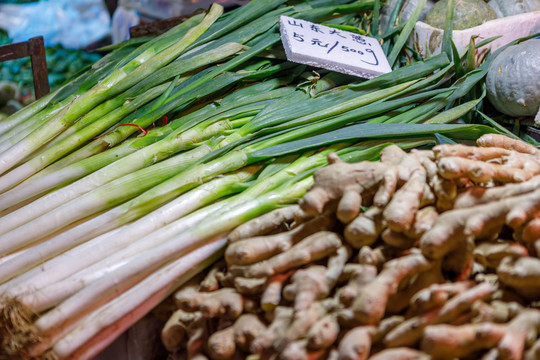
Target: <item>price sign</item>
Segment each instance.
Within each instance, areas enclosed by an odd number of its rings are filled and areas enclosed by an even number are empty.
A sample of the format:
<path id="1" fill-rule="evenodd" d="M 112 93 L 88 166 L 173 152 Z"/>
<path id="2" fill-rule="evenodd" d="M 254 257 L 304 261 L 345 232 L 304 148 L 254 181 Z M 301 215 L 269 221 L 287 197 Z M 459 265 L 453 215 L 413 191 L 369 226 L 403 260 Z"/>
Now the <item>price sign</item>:
<path id="1" fill-rule="evenodd" d="M 284 46 L 287 58 L 290 61 L 309 65 L 365 78 L 372 78 L 392 71 L 385 55 L 379 43 L 376 39 L 318 24 L 281 15 L 280 22 L 281 39 Z"/>

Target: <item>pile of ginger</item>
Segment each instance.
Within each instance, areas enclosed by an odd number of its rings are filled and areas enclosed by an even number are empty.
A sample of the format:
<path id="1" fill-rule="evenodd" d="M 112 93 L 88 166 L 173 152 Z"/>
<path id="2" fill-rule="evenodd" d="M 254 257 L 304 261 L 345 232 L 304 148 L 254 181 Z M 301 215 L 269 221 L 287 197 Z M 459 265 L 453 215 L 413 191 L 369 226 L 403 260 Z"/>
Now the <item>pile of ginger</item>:
<path id="1" fill-rule="evenodd" d="M 489 134 L 477 139 L 477 146 L 441 144 L 430 150 L 413 150 L 408 153 L 393 145 L 383 149 L 379 161 L 344 163 L 334 154 L 328 155 L 329 165 L 315 172 L 315 183 L 297 205 L 281 208 L 242 225 L 229 234 L 224 259 L 174 294 L 175 309 L 160 335 L 171 359 L 313 360 L 318 359 L 346 360 L 359 359 L 383 360 L 422 359 L 540 360 L 540 155 L 540 151 L 529 144 L 500 135 Z"/>

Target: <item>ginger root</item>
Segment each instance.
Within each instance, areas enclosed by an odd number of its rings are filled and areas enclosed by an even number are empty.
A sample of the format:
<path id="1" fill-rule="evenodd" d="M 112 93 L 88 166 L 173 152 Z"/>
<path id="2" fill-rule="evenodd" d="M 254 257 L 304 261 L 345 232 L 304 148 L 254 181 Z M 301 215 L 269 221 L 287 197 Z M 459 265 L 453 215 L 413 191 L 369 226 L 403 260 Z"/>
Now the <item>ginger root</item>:
<path id="1" fill-rule="evenodd" d="M 438 324 L 448 322 L 453 320 L 471 308 L 475 301 L 485 299 L 491 296 L 497 290 L 492 284 L 486 283 L 482 283 L 460 293 L 446 301 L 443 305 L 425 313 L 410 318 L 405 321 L 388 333 L 384 340 L 385 345 L 389 347 L 412 346 L 416 344 L 422 337 L 425 328 L 429 325 Z"/>
<path id="2" fill-rule="evenodd" d="M 437 307 L 442 306 L 448 301 L 448 299 L 469 289 L 474 285 L 474 281 L 462 281 L 460 282 L 438 284 L 433 284 L 419 291 L 411 298 L 410 303 L 409 313 L 416 314 L 425 313 Z"/>
<path id="3" fill-rule="evenodd" d="M 475 260 L 481 265 L 490 269 L 496 269 L 504 258 L 508 257 L 515 258 L 528 257 L 529 255 L 527 249 L 523 246 L 515 242 L 502 240 L 495 242 L 484 242 L 477 244 L 473 252 Z"/>
<path id="4" fill-rule="evenodd" d="M 369 360 L 432 360 L 431 356 L 421 351 L 414 349 L 401 347 L 399 348 L 387 349 L 377 353 L 369 358 Z"/>
<path id="5" fill-rule="evenodd" d="M 190 324 L 202 318 L 202 314 L 199 312 L 187 312 L 178 308 L 170 317 L 164 326 L 161 333 L 161 340 L 163 344 L 168 351 L 172 352 L 180 348 L 186 337 L 187 333 L 187 329 Z"/>
<path id="6" fill-rule="evenodd" d="M 278 351 L 282 351 L 288 343 L 305 337 L 308 332 L 317 322 L 323 318 L 335 307 L 335 303 L 333 299 L 325 299 L 325 300 L 312 303 L 309 307 L 303 310 L 297 311 L 293 314 L 292 320 L 288 328 L 281 332 L 280 336 L 274 341 L 274 349 Z"/>
<path id="7" fill-rule="evenodd" d="M 348 283 L 337 291 L 337 296 L 340 302 L 345 305 L 348 306 L 352 304 L 353 300 L 357 298 L 363 291 L 366 285 L 372 282 L 375 278 L 377 274 L 377 268 L 371 265 L 367 265 L 353 264 L 357 266 L 350 270 L 351 272 L 354 268 L 354 273 L 350 277 Z"/>
<path id="8" fill-rule="evenodd" d="M 446 157 L 439 160 L 439 173 L 446 179 L 468 178 L 474 182 L 482 184 L 494 181 L 501 183 L 516 182 L 520 182 L 528 180 L 539 173 L 540 167 L 533 172 L 528 168 L 527 170 L 516 167 L 474 160 L 458 157 Z M 538 168 L 538 163 L 534 163 L 536 164 Z"/>
<path id="9" fill-rule="evenodd" d="M 468 208 L 451 210 L 443 213 L 437 219 L 430 230 L 424 233 L 420 240 L 420 247 L 425 255 L 430 258 L 442 258 L 468 237 L 479 239 L 497 237 L 505 224 L 516 229 L 532 217 L 540 207 L 540 190 L 531 193 L 507 198 Z"/>
<path id="10" fill-rule="evenodd" d="M 229 233 L 228 240 L 232 243 L 244 239 L 267 234 L 278 229 L 286 224 L 290 223 L 298 217 L 301 210 L 298 205 L 292 205 L 271 211 L 268 213 L 247 222 L 239 226 Z"/>
<path id="11" fill-rule="evenodd" d="M 457 157 L 471 159 L 471 160 L 486 161 L 503 157 L 511 154 L 511 150 L 506 148 L 498 147 L 479 147 L 456 144 L 440 144 L 433 147 L 433 151 L 436 158 L 440 159 L 448 157 Z"/>
<path id="12" fill-rule="evenodd" d="M 231 265 L 228 270 L 234 275 L 245 277 L 266 277 L 298 267 L 323 258 L 336 251 L 342 244 L 340 237 L 335 233 L 326 231 L 322 231 L 309 236 L 300 241 L 288 250 L 263 261 L 250 265 Z"/>
<path id="13" fill-rule="evenodd" d="M 420 347 L 422 351 L 430 355 L 434 358 L 443 360 L 447 359 L 462 358 L 470 355 L 479 350 L 493 348 L 503 337 L 506 330 L 505 326 L 494 323 L 486 322 L 482 323 L 456 326 L 444 324 L 426 326 Z"/>
<path id="14" fill-rule="evenodd" d="M 229 326 L 224 329 L 216 331 L 209 336 L 207 343 L 207 347 L 209 355 L 213 359 L 219 360 L 223 360 L 231 358 L 236 351 L 235 335 L 235 331 L 234 326 Z"/>
<path id="15" fill-rule="evenodd" d="M 224 288 L 213 292 L 187 292 L 176 295 L 175 299 L 180 309 L 187 311 L 200 311 L 204 317 L 212 318 L 215 317 L 221 317 L 233 319 L 241 315 L 244 309 L 244 298 L 234 289 L 228 288 Z"/>
<path id="16" fill-rule="evenodd" d="M 540 299 L 540 259 L 531 257 L 509 257 L 504 258 L 499 265 L 497 269 L 497 275 L 502 283 L 516 290 L 521 295 L 532 300 L 536 300 Z"/>
<path id="17" fill-rule="evenodd" d="M 308 349 L 312 350 L 316 350 L 325 349 L 330 347 L 334 344 L 338 337 L 340 332 L 340 326 L 337 319 L 334 315 L 328 314 L 320 319 L 308 330 L 307 337 L 307 345 Z"/>
<path id="18" fill-rule="evenodd" d="M 239 349 L 245 352 L 249 352 L 252 342 L 267 328 L 257 315 L 248 313 L 242 315 L 235 321 L 233 334 L 235 343 Z"/>
<path id="19" fill-rule="evenodd" d="M 524 360 L 535 360 L 540 358 L 540 339 L 538 339 L 527 351 L 524 357 Z"/>
<path id="20" fill-rule="evenodd" d="M 262 310 L 267 311 L 274 310 L 277 305 L 281 302 L 283 285 L 291 276 L 295 270 L 291 270 L 284 273 L 277 274 L 269 278 L 261 296 L 261 300 L 260 305 Z"/>
<path id="21" fill-rule="evenodd" d="M 515 151 L 520 153 L 529 154 L 534 156 L 540 158 L 540 151 L 535 147 L 522 141 L 498 134 L 486 134 L 477 139 L 476 143 L 481 147 L 487 148 L 496 147 L 509 150 Z"/>
<path id="22" fill-rule="evenodd" d="M 535 309 L 525 309 L 508 323 L 508 327 L 506 333 L 497 346 L 501 359 L 521 359 L 525 348 L 527 344 L 531 344 L 535 341 L 540 330 L 540 311 Z"/>
<path id="23" fill-rule="evenodd" d="M 324 354 L 324 350 L 314 351 L 309 351 L 307 344 L 307 340 L 301 339 L 303 340 L 296 340 L 288 343 L 280 354 L 279 358 L 283 360 L 303 360 L 322 359 L 322 355 Z"/>
<path id="24" fill-rule="evenodd" d="M 223 261 L 219 261 L 212 266 L 205 277 L 200 284 L 199 291 L 214 291 L 219 289 L 219 273 L 223 273 L 223 269 L 226 267 L 226 263 Z"/>
<path id="25" fill-rule="evenodd" d="M 401 281 L 407 277 L 411 276 L 430 269 L 434 266 L 434 263 L 429 261 L 422 254 L 413 254 L 386 262 L 380 274 L 372 281 L 363 287 L 362 291 L 359 297 L 353 302 L 352 307 L 355 319 L 362 324 L 369 325 L 378 323 L 383 317 L 389 296 L 397 292 Z"/>
<path id="26" fill-rule="evenodd" d="M 383 218 L 388 228 L 394 231 L 399 232 L 409 231 L 414 221 L 416 212 L 420 209 L 424 195 L 427 189 L 426 176 L 426 171 L 417 158 L 414 153 L 405 158 L 404 162 L 397 166 L 400 172 L 403 167 L 408 167 L 410 172 L 407 176 L 404 185 L 394 192 L 391 199 L 383 210 Z M 375 203 L 380 206 L 384 204 L 380 199 L 379 192 L 375 197 Z"/>
<path id="27" fill-rule="evenodd" d="M 344 236 L 348 244 L 352 246 L 353 248 L 358 249 L 364 246 L 371 246 L 379 237 L 383 230 L 382 215 L 382 209 L 373 205 L 365 212 L 361 214 L 351 221 L 346 227 L 344 232 Z"/>
<path id="28" fill-rule="evenodd" d="M 310 266 L 304 269 L 299 270 L 292 275 L 291 279 L 291 283 L 284 288 L 283 294 L 286 299 L 294 302 L 294 307 L 295 311 L 300 311 L 307 308 L 317 299 L 324 298 L 328 296 L 338 280 L 350 255 L 350 250 L 346 247 L 342 246 L 337 250 L 335 254 L 328 258 L 327 266 L 315 265 Z"/>
<path id="29" fill-rule="evenodd" d="M 293 309 L 288 307 L 283 307 L 279 306 L 274 310 L 273 319 L 269 326 L 255 339 L 253 340 L 250 351 L 255 354 L 261 354 L 265 351 L 271 350 L 273 346 L 283 334 L 283 331 L 289 327 L 293 319 Z"/>
<path id="30" fill-rule="evenodd" d="M 540 289 L 540 150 L 523 142 L 489 133 L 477 140 L 478 146 L 455 144 L 438 145 L 431 150 L 413 150 L 408 153 L 396 146 L 386 146 L 380 154 L 380 161 L 365 161 L 354 164 L 344 163 L 334 153 L 328 156 L 330 164 L 315 173 L 315 182 L 297 206 L 284 208 L 244 224 L 230 233 L 224 261 L 213 266 L 203 280 L 192 283 L 174 295 L 178 308 L 163 330 L 165 346 L 176 355 L 195 359 L 326 360 L 353 359 L 395 360 L 404 359 L 489 359 L 536 360 L 540 355 L 540 313 L 538 306 Z"/>
<path id="31" fill-rule="evenodd" d="M 337 214 L 339 220 L 346 223 L 353 219 L 358 215 L 362 202 L 361 193 L 374 187 L 380 182 L 387 167 L 381 163 L 363 162 L 355 164 L 349 164 L 342 162 L 335 153 L 328 154 L 328 161 L 329 165 L 316 171 L 314 175 L 315 180 L 315 184 L 304 196 L 299 202 L 300 207 L 309 214 L 321 214 L 328 203 L 335 201 L 339 201 Z"/>
<path id="32" fill-rule="evenodd" d="M 259 262 L 272 256 L 283 252 L 291 248 L 294 244 L 312 234 L 322 231 L 328 230 L 333 227 L 334 221 L 330 216 L 319 216 L 318 217 L 300 225 L 294 229 L 289 231 L 271 235 L 247 238 L 231 243 L 227 248 L 225 255 L 225 259 L 229 265 L 247 265 Z"/>
<path id="33" fill-rule="evenodd" d="M 367 359 L 370 353 L 371 343 L 372 343 L 371 338 L 375 330 L 375 328 L 371 326 L 359 326 L 347 332 L 339 344 L 338 349 L 338 360 L 356 360 Z"/>

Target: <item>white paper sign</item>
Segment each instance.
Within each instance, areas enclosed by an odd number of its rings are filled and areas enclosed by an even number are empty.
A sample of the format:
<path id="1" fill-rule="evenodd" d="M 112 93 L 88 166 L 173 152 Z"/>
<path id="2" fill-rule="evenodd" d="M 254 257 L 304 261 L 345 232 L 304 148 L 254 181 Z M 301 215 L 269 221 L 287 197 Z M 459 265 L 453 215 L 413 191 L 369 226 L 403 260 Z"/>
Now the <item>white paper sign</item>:
<path id="1" fill-rule="evenodd" d="M 290 61 L 309 65 L 365 78 L 372 78 L 392 71 L 379 43 L 376 39 L 345 31 L 281 15 L 280 22 L 281 37 L 288 61 Z"/>

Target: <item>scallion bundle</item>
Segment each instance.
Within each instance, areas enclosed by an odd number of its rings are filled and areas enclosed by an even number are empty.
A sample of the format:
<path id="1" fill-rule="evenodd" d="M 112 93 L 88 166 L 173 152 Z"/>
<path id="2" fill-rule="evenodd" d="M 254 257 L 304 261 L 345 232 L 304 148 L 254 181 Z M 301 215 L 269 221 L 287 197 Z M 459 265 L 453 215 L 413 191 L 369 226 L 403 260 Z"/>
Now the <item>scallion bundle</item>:
<path id="1" fill-rule="evenodd" d="M 0 334 L 2 344 L 0 358 L 39 358 L 90 359 L 182 284 L 221 256 L 228 232 L 244 222 L 286 204 L 294 203 L 311 186 L 313 171 L 327 164 L 327 155 L 333 151 L 346 161 L 375 160 L 384 147 L 394 143 L 406 149 L 432 145 L 441 139 L 472 140 L 494 128 L 475 124 L 449 124 L 478 106 L 483 96 L 466 98 L 486 73 L 490 58 L 480 67 L 467 73 L 455 72 L 461 57 L 450 58 L 446 53 L 423 60 L 411 58 L 403 48 L 411 28 L 408 24 L 387 30 L 380 39 L 393 38 L 385 47 L 394 66 L 394 72 L 365 80 L 299 65 L 285 61 L 277 26 L 280 14 L 370 31 L 372 13 L 380 2 L 365 2 L 316 0 L 289 6 L 284 1 L 256 0 L 223 15 L 223 8 L 215 3 L 206 14 L 197 15 L 154 39 L 131 40 L 119 45 L 86 72 L 56 91 L 1 122 L 0 167 L 0 286 L 1 299 Z"/>

